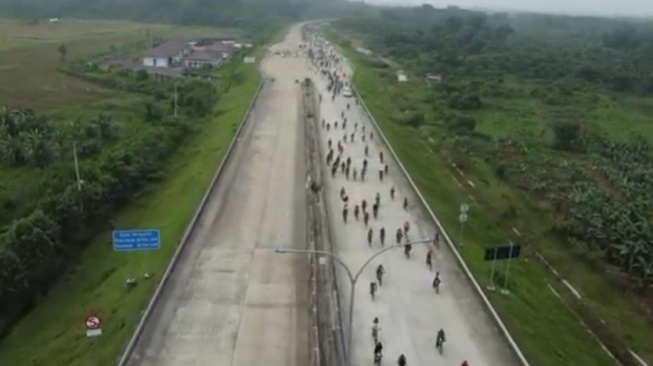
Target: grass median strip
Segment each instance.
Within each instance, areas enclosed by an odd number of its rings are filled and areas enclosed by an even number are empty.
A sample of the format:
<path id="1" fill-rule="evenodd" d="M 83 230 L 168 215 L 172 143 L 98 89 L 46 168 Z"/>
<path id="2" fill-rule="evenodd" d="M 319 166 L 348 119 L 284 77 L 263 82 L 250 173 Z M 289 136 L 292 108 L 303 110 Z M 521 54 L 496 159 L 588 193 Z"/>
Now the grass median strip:
<path id="1" fill-rule="evenodd" d="M 243 79 L 222 94 L 214 117 L 202 124 L 201 128 L 168 164 L 167 177 L 162 183 L 149 187 L 129 207 L 122 210 L 115 219 L 115 226 L 121 228 L 155 228 L 161 231 L 162 249 L 154 252 L 115 253 L 112 249 L 109 232 L 102 233 L 82 254 L 76 267 L 72 269 L 36 308 L 22 320 L 0 344 L 0 358 L 2 365 L 93 366 L 113 365 L 130 336 L 156 284 L 154 279 L 144 280 L 141 275 L 146 271 L 154 271 L 157 278 L 161 275 L 203 195 L 220 159 L 223 155 L 258 86 L 259 76 L 255 64 L 240 64 L 234 66 Z M 93 339 L 86 338 L 83 321 L 85 316 L 92 313 L 99 314 L 103 320 L 103 336 Z M 136 287 L 128 293 L 125 289 L 123 280 L 132 276 L 141 276 Z M 226 68 L 217 73 L 225 73 L 230 71 Z"/>
<path id="2" fill-rule="evenodd" d="M 615 361 L 604 351 L 594 337 L 589 333 L 578 319 L 548 286 L 546 272 L 528 258 L 524 257 L 511 263 L 509 287 L 511 292 L 508 296 L 492 292 L 487 294 L 526 356 L 533 365 L 559 365 L 566 364 L 589 365 L 614 365 Z M 444 159 L 432 152 L 427 143 L 417 130 L 397 123 L 392 118 L 401 114 L 392 99 L 394 85 L 381 79 L 374 71 L 362 65 L 354 51 L 344 50 L 348 58 L 355 66 L 354 82 L 361 95 L 413 179 L 445 227 L 458 228 L 458 213 L 460 202 L 471 202 L 464 182 L 459 186 Z M 510 235 L 497 224 L 498 214 L 472 201 L 468 221 L 465 227 L 464 238 L 459 237 L 459 230 L 450 230 L 449 234 L 456 243 L 464 243 L 461 252 L 471 270 L 482 285 L 488 284 L 490 264 L 483 261 L 483 247 L 504 244 Z M 503 284 L 503 273 L 506 264 L 498 262 L 495 280 Z"/>

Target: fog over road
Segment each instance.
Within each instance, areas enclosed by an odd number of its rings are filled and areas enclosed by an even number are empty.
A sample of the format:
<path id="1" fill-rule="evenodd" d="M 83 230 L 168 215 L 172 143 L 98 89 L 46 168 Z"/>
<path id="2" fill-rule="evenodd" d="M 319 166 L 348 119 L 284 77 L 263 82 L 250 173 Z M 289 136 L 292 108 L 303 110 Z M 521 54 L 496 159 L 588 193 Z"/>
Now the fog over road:
<path id="1" fill-rule="evenodd" d="M 518 364 L 493 322 L 486 313 L 479 299 L 445 243 L 441 243 L 434 260 L 434 271 L 440 271 L 442 282 L 438 295 L 431 286 L 434 274 L 425 264 L 427 245 L 414 245 L 410 259 L 406 259 L 401 249 L 392 250 L 380 255 L 364 271 L 356 288 L 353 334 L 353 365 L 372 365 L 374 348 L 371 331 L 373 317 L 379 317 L 381 326 L 380 339 L 384 346 L 383 365 L 395 365 L 400 354 L 405 354 L 409 366 L 459 366 L 466 359 L 470 366 L 509 366 Z M 379 237 L 379 229 L 384 226 L 386 233 L 385 245 L 394 244 L 396 231 L 408 220 L 410 227 L 409 236 L 411 240 L 434 236 L 435 228 L 421 211 L 407 181 L 383 144 L 373 126 L 354 99 L 337 96 L 332 100 L 327 78 L 312 70 L 312 76 L 316 81 L 318 92 L 322 94 L 320 117 L 330 124 L 330 130 L 320 128 L 322 153 L 325 157 L 328 151 L 327 140 L 331 140 L 334 147 L 340 142 L 344 148 L 342 159 L 351 158 L 351 167 L 358 169 L 358 180 L 353 180 L 353 171 L 348 179 L 339 169 L 333 179 L 331 169 L 323 164 L 324 176 L 328 178 L 326 192 L 339 255 L 354 273 L 370 257 L 382 248 Z M 364 199 L 370 208 L 378 191 L 381 197 L 378 219 L 373 218 L 371 207 L 369 228 L 365 226 L 362 219 L 356 220 L 353 214 L 354 207 Z M 375 281 L 375 268 L 382 263 L 387 273 L 374 301 L 370 295 L 370 282 Z M 340 278 L 341 304 L 343 313 L 347 312 L 350 286 L 342 271 Z M 446 339 L 443 356 L 439 355 L 435 347 L 436 333 L 441 327 L 446 331 Z M 340 190 L 344 187 L 349 199 L 349 217 L 346 224 L 343 220 L 344 201 L 340 198 Z M 380 161 L 379 152 L 384 152 L 384 162 L 389 164 L 389 175 L 380 182 L 378 170 L 385 167 Z M 364 183 L 360 178 L 363 162 L 367 157 L 369 169 Z M 342 62 L 336 69 L 350 77 L 351 69 Z M 370 227 L 373 231 L 372 245 L 368 247 L 367 234 Z M 396 190 L 395 200 L 391 200 L 389 191 L 394 186 Z M 403 209 L 403 197 L 408 197 L 408 210 Z M 342 112 L 347 120 L 346 129 L 342 128 Z M 369 147 L 369 157 L 365 155 L 365 145 Z M 367 141 L 362 141 L 364 128 Z M 355 140 L 351 142 L 352 132 Z"/>
<path id="2" fill-rule="evenodd" d="M 200 365 L 251 366 L 255 365 L 308 366 L 307 260 L 305 256 L 277 255 L 272 249 L 280 244 L 290 247 L 305 248 L 305 172 L 303 150 L 304 133 L 300 119 L 300 88 L 294 79 L 302 79 L 306 74 L 305 59 L 268 54 L 260 66 L 266 78 L 276 78 L 266 82 L 220 181 L 210 197 L 206 208 L 190 241 L 173 273 L 130 361 L 129 366 L 189 366 Z M 284 41 L 271 49 L 298 49 L 301 39 L 300 26 L 294 26 Z"/>

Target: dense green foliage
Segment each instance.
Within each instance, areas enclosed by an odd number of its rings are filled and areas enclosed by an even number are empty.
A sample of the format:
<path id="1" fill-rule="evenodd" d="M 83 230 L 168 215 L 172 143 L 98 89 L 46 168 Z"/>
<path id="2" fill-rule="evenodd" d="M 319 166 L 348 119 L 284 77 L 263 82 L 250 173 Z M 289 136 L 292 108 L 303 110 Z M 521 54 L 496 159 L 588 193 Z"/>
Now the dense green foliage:
<path id="1" fill-rule="evenodd" d="M 546 261 L 549 275 L 566 279 L 583 295 L 581 300 L 565 285 L 557 289 L 566 303 L 622 364 L 638 365 L 628 350 L 633 349 L 649 363 L 653 358 L 650 334 L 653 259 L 650 169 L 653 133 L 650 122 L 653 105 L 650 100 L 653 71 L 647 61 L 653 37 L 652 23 L 610 19 L 518 14 L 485 14 L 452 8 L 439 10 L 426 6 L 410 9 L 385 9 L 363 19 L 344 19 L 336 24 L 341 44 L 353 50 L 359 47 L 370 49 L 373 55 L 355 54 L 358 68 L 354 78 L 374 86 L 364 85 L 367 100 L 378 95 L 372 91 L 380 88 L 394 106 L 381 108 L 386 129 L 419 139 L 442 165 L 424 163 L 416 174 L 443 179 L 423 188 L 435 195 L 455 180 L 465 196 L 432 202 L 447 225 L 457 225 L 457 200 L 472 197 L 480 217 L 473 218 L 465 237 L 481 247 L 510 239 L 521 243 L 537 262 Z M 554 311 L 555 307 L 545 302 L 546 295 L 533 299 L 532 291 L 542 291 L 538 269 L 524 261 L 520 289 L 522 302 L 497 300 L 494 304 L 511 309 L 502 315 L 519 322 L 509 327 L 534 363 L 558 364 L 562 361 L 544 351 L 555 345 L 561 353 L 582 347 L 525 332 L 551 332 L 567 323 L 540 324 L 529 313 Z M 470 249 L 465 259 L 482 279 L 485 275 L 483 263 L 474 263 L 478 248 Z M 399 68 L 408 72 L 409 82 L 396 81 Z M 587 355 L 600 358 L 598 348 Z M 564 360 L 583 364 L 590 360 Z"/>
<path id="2" fill-rule="evenodd" d="M 53 121 L 50 116 L 27 109 L 4 109 L 0 114 L 0 149 L 2 156 L 1 166 L 23 169 L 31 167 L 42 170 L 47 178 L 43 180 L 42 194 L 28 213 L 14 212 L 10 192 L 0 192 L 0 217 L 6 220 L 14 217 L 18 218 L 0 232 L 0 333 L 4 331 L 40 297 L 44 295 L 71 259 L 102 229 L 106 228 L 111 215 L 117 207 L 133 198 L 145 184 L 162 179 L 165 162 L 202 118 L 211 114 L 219 98 L 216 83 L 196 79 L 183 79 L 178 81 L 178 118 L 172 117 L 174 81 L 156 80 L 147 74 L 122 70 L 104 72 L 84 62 L 70 64 L 67 71 L 80 77 L 140 95 L 133 112 L 114 117 L 110 115 L 100 115 L 91 119 L 77 119 L 65 123 Z M 72 162 L 74 145 L 76 145 L 81 182 L 76 181 Z"/>
<path id="3" fill-rule="evenodd" d="M 333 16 L 347 12 L 351 14 L 353 9 L 362 9 L 363 5 L 337 0 L 324 1 L 308 0 L 293 1 L 289 0 L 125 0 L 0 0 L 0 12 L 6 15 L 30 19 L 57 17 L 74 17 L 127 19 L 173 23 L 185 25 L 200 25 L 224 27 L 236 27 L 250 29 L 254 33 L 261 29 L 271 26 L 307 18 L 317 18 Z"/>
<path id="4" fill-rule="evenodd" d="M 653 93 L 653 66 L 649 61 L 653 56 L 653 27 L 647 23 L 641 25 L 601 19 L 522 15 L 511 18 L 501 14 L 492 16 L 456 9 L 438 10 L 428 6 L 410 9 L 384 9 L 377 16 L 364 19 L 345 19 L 340 22 L 341 27 L 360 37 L 375 51 L 399 61 L 419 74 L 434 73 L 442 76 L 442 82 L 433 82 L 424 100 L 431 125 L 442 126 L 450 149 L 483 159 L 501 179 L 553 204 L 558 217 L 554 230 L 563 240 L 602 254 L 608 263 L 618 265 L 627 275 L 638 277 L 637 286 L 644 291 L 653 283 L 653 235 L 650 207 L 652 200 L 653 182 L 649 165 L 653 159 L 650 136 L 616 142 L 594 125 L 591 113 L 599 101 L 616 92 L 638 96 Z M 502 108 L 502 103 L 525 99 L 537 100 L 545 111 L 547 123 L 540 131 L 522 136 L 518 120 L 503 122 L 514 123 L 514 130 L 501 137 L 477 129 L 478 119 L 486 118 L 485 112 Z M 404 118 L 403 122 L 415 127 L 421 124 Z M 416 109 L 407 104 L 404 109 Z"/>

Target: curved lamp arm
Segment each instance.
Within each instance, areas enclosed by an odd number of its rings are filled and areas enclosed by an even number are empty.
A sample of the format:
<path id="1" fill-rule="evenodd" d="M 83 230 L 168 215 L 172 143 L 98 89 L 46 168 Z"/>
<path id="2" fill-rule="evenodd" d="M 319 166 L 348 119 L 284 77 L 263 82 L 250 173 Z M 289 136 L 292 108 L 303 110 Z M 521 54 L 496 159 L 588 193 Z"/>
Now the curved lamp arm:
<path id="1" fill-rule="evenodd" d="M 355 283 L 366 267 L 373 259 L 389 250 L 415 244 L 427 244 L 433 242 L 432 237 L 414 241 L 401 244 L 397 244 L 389 246 L 375 253 L 364 262 L 364 263 L 354 275 L 350 269 L 340 257 L 330 252 L 319 250 L 311 250 L 295 249 L 279 247 L 275 248 L 273 252 L 283 254 L 289 253 L 304 254 L 317 254 L 329 256 L 341 265 L 345 270 L 351 282 Z"/>

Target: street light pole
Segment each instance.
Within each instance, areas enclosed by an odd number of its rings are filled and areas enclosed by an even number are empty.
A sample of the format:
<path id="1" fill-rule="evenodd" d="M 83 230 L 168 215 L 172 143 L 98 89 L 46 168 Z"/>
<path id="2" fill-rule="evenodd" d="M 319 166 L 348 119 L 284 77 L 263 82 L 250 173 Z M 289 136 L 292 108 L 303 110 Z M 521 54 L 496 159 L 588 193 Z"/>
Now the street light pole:
<path id="1" fill-rule="evenodd" d="M 353 314 L 355 299 L 355 286 L 361 274 L 368 264 L 375 258 L 381 254 L 392 249 L 403 247 L 407 245 L 420 244 L 427 244 L 432 242 L 433 238 L 428 238 L 400 244 L 391 245 L 377 252 L 367 259 L 354 275 L 350 269 L 344 262 L 343 260 L 331 252 L 318 250 L 309 250 L 285 248 L 275 248 L 273 252 L 281 254 L 315 254 L 328 256 L 341 265 L 345 270 L 350 282 L 350 292 L 347 334 L 347 351 L 347 366 L 351 366 L 352 342 Z"/>
<path id="2" fill-rule="evenodd" d="M 80 176 L 78 160 L 77 155 L 76 142 L 77 141 L 73 142 L 73 148 L 74 166 L 75 170 L 77 187 L 79 191 L 81 191 L 82 183 Z"/>

